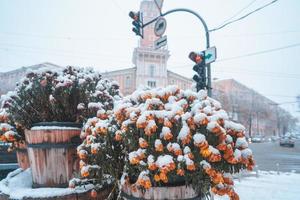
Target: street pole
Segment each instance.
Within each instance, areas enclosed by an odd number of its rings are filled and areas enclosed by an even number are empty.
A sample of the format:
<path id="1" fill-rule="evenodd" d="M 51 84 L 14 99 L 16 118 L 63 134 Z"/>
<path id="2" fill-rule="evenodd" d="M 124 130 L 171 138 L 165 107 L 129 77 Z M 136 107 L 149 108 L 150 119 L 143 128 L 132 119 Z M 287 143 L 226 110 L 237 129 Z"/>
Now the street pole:
<path id="1" fill-rule="evenodd" d="M 203 18 L 197 13 L 192 10 L 183 8 L 179 8 L 177 9 L 173 9 L 165 13 L 161 13 L 159 17 L 154 18 L 154 19 L 148 22 L 143 25 L 143 28 L 151 24 L 157 20 L 160 17 L 163 17 L 169 14 L 176 12 L 185 12 L 190 13 L 197 17 L 201 22 L 205 30 L 206 43 L 206 47 L 207 49 L 210 48 L 210 39 L 209 30 L 207 25 Z M 208 96 L 211 97 L 212 95 L 212 91 L 211 74 L 211 65 L 209 64 L 206 65 L 207 71 L 207 86 Z"/>

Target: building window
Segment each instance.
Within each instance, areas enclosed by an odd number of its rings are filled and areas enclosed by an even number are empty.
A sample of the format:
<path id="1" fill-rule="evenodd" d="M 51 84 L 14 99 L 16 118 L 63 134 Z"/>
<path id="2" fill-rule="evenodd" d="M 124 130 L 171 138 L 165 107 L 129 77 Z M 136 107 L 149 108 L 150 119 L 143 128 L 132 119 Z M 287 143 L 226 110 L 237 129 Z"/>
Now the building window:
<path id="1" fill-rule="evenodd" d="M 127 76 L 125 82 L 125 88 L 130 88 L 131 86 L 131 80 L 130 76 Z"/>
<path id="2" fill-rule="evenodd" d="M 154 77 L 155 71 L 155 66 L 151 65 L 149 68 L 149 73 L 150 77 Z"/>
<path id="3" fill-rule="evenodd" d="M 148 86 L 152 88 L 155 88 L 156 86 L 156 81 L 148 81 Z"/>

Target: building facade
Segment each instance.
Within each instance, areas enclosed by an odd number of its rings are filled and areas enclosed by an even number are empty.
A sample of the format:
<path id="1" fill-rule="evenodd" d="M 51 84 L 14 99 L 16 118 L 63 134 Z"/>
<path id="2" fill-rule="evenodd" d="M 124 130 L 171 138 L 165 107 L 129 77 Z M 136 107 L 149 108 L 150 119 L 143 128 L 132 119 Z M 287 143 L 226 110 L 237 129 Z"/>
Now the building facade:
<path id="1" fill-rule="evenodd" d="M 29 70 L 36 70 L 42 68 L 46 68 L 53 69 L 62 68 L 62 67 L 48 62 L 44 62 L 46 63 L 43 63 L 31 66 L 26 67 L 22 67 L 18 69 L 6 72 L 0 73 L 0 95 L 1 95 L 7 92 L 15 89 L 16 85 L 16 83 L 20 81 L 20 79 L 24 77 L 28 71 Z"/>
<path id="2" fill-rule="evenodd" d="M 146 86 L 151 88 L 158 87 L 165 87 L 168 85 L 178 85 L 182 89 L 186 89 L 191 88 L 192 80 L 183 76 L 167 70 L 167 63 L 170 56 L 168 49 L 164 47 L 155 51 L 154 42 L 160 38 L 156 36 L 154 32 L 154 23 L 144 28 L 144 38 L 139 40 L 139 45 L 134 49 L 133 54 L 132 60 L 134 67 L 126 69 L 108 72 L 103 73 L 103 76 L 109 79 L 119 82 L 121 91 L 125 96 L 131 93 L 141 86 Z M 144 23 L 146 23 L 159 15 L 159 10 L 157 6 L 153 0 L 143 0 L 140 6 L 140 10 L 143 14 Z M 163 1 L 161 0 L 157 2 L 162 7 Z"/>
<path id="3" fill-rule="evenodd" d="M 246 127 L 247 131 L 247 135 L 251 137 L 256 136 L 268 137 L 273 136 L 281 136 L 292 130 L 295 123 L 295 119 L 292 115 L 282 108 L 275 102 L 264 96 L 260 94 L 255 90 L 251 89 L 239 82 L 233 79 L 226 79 L 213 82 L 213 97 L 220 101 L 223 107 L 228 113 L 230 118 L 234 121 L 240 122 Z"/>

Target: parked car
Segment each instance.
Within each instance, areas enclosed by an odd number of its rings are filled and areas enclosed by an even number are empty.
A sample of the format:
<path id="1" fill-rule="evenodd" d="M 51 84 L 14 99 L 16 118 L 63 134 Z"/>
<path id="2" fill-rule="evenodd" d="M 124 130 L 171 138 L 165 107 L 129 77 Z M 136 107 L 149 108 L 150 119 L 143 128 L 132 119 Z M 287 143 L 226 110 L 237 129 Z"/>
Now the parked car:
<path id="1" fill-rule="evenodd" d="M 251 138 L 251 142 L 254 143 L 260 143 L 264 142 L 264 138 L 260 136 L 255 136 Z"/>
<path id="2" fill-rule="evenodd" d="M 280 143 L 279 141 L 280 146 L 285 146 L 294 147 L 295 143 L 294 139 L 291 137 L 285 137 L 287 136 L 280 138 Z"/>

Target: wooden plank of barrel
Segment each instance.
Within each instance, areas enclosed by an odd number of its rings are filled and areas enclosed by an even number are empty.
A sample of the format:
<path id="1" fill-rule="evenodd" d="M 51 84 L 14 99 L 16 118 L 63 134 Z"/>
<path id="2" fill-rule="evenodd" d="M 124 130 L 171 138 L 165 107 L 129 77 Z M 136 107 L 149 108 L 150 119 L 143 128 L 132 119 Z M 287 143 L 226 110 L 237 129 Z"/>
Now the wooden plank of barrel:
<path id="1" fill-rule="evenodd" d="M 26 130 L 25 133 L 26 140 L 28 144 L 28 152 L 33 179 L 33 187 L 67 187 L 70 179 L 74 177 L 74 173 L 79 172 L 79 160 L 76 154 L 76 148 L 79 144 L 78 141 L 81 130 L 79 128 L 55 127 L 34 127 L 30 130 Z M 77 138 L 77 143 L 74 143 L 74 138 Z"/>
<path id="2" fill-rule="evenodd" d="M 25 170 L 30 167 L 30 165 L 27 149 L 21 149 L 17 148 L 16 151 L 17 159 L 20 169 L 21 167 L 24 171 Z"/>
<path id="3" fill-rule="evenodd" d="M 25 170 L 30 167 L 30 163 L 27 150 L 27 144 L 24 142 L 20 143 L 18 143 L 16 149 L 17 160 L 20 168 L 23 168 L 21 169 Z"/>
<path id="4" fill-rule="evenodd" d="M 124 199 L 129 200 L 139 200 L 137 199 L 143 200 L 141 199 L 148 200 L 163 200 L 167 199 L 178 200 L 197 200 L 201 199 L 194 189 L 190 186 L 184 186 L 186 185 L 181 186 L 165 187 L 153 187 L 145 191 L 142 191 L 138 189 L 134 191 L 135 190 L 132 190 L 130 186 L 126 185 L 125 184 L 122 188 L 122 195 Z"/>

